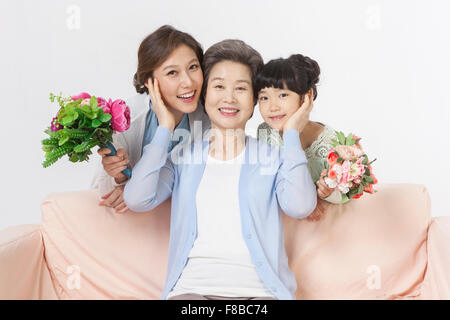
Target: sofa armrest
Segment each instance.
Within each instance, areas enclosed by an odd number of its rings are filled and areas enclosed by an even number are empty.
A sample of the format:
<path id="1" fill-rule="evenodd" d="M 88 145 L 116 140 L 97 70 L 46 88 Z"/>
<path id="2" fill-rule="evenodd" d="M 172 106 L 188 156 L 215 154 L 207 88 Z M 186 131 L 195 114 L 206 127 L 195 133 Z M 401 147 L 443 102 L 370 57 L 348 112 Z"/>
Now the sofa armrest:
<path id="1" fill-rule="evenodd" d="M 0 231 L 0 299 L 58 299 L 46 263 L 44 253 L 44 248 L 41 231 L 41 226 L 28 224 L 6 228 Z"/>
<path id="2" fill-rule="evenodd" d="M 428 230 L 427 250 L 428 260 L 427 269 L 421 289 L 421 299 L 441 299 L 450 299 L 450 216 L 433 217 Z"/>

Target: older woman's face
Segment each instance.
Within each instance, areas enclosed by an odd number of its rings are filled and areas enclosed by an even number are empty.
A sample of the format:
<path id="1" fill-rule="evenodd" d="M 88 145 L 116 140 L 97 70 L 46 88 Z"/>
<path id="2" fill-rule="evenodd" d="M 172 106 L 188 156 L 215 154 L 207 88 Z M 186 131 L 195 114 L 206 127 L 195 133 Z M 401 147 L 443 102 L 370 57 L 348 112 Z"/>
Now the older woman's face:
<path id="1" fill-rule="evenodd" d="M 247 122 L 253 112 L 254 106 L 252 82 L 250 68 L 243 64 L 230 61 L 223 61 L 214 65 L 210 72 L 205 99 L 205 109 L 210 119 L 213 128 L 222 129 L 240 129 L 244 130 Z"/>
<path id="2" fill-rule="evenodd" d="M 158 79 L 161 96 L 167 106 L 181 113 L 189 113 L 195 111 L 197 107 L 203 83 L 203 75 L 199 61 L 194 51 L 189 47 L 185 45 L 181 45 L 175 49 L 162 65 L 155 69 L 153 73 L 154 78 Z M 150 77 L 148 81 L 152 81 Z"/>

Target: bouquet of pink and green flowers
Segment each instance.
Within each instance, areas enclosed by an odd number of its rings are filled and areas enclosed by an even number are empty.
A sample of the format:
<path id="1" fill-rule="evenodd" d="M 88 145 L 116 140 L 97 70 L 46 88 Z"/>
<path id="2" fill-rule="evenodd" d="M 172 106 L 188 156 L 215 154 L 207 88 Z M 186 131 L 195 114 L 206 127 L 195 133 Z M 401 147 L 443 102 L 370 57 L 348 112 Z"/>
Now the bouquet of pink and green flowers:
<path id="1" fill-rule="evenodd" d="M 120 99 L 113 101 L 83 93 L 75 96 L 63 97 L 61 94 L 57 96 L 51 93 L 50 98 L 51 102 L 55 102 L 56 98 L 60 108 L 56 116 L 52 119 L 51 124 L 45 132 L 50 136 L 42 141 L 42 148 L 45 153 L 45 160 L 42 164 L 44 168 L 48 167 L 67 154 L 71 162 L 89 161 L 89 157 L 92 153 L 91 149 L 97 146 L 110 148 L 112 152 L 108 156 L 115 155 L 116 151 L 111 142 L 113 133 L 126 131 L 130 126 L 130 110 L 124 101 Z M 124 175 L 131 176 L 131 172 L 129 168 L 124 171 Z"/>
<path id="2" fill-rule="evenodd" d="M 333 189 L 337 188 L 341 193 L 343 201 L 350 199 L 356 199 L 362 196 L 364 192 L 373 193 L 373 185 L 378 182 L 373 174 L 371 165 L 376 159 L 369 162 L 368 157 L 362 149 L 359 142 L 362 139 L 350 133 L 347 137 L 341 132 L 336 132 L 337 140 L 332 140 L 332 148 L 328 153 L 327 161 L 328 169 L 327 175 L 324 180 L 328 187 Z"/>

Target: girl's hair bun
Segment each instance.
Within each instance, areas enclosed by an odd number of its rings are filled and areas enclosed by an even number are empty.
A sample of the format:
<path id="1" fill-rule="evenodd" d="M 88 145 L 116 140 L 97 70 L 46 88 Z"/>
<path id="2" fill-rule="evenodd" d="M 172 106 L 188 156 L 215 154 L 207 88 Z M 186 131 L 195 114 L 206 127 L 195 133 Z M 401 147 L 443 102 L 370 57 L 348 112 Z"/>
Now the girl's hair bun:
<path id="1" fill-rule="evenodd" d="M 315 99 L 317 95 L 316 85 L 319 81 L 320 72 L 320 68 L 317 62 L 309 57 L 298 54 L 293 54 L 288 59 L 293 68 L 300 72 L 306 72 L 307 77 L 308 87 L 312 88 L 314 92 L 313 93 L 313 98 Z"/>

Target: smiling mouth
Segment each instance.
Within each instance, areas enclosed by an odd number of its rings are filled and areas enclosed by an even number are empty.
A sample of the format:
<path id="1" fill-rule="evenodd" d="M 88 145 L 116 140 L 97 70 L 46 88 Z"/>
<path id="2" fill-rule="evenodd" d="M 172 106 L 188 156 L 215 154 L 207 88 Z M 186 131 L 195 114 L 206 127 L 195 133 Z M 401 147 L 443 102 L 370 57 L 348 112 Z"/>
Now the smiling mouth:
<path id="1" fill-rule="evenodd" d="M 192 102 L 193 101 L 196 94 L 196 90 L 194 90 L 192 91 L 182 95 L 177 95 L 177 98 L 181 99 L 183 102 L 188 103 Z"/>
<path id="2" fill-rule="evenodd" d="M 277 121 L 281 120 L 286 116 L 284 115 L 279 115 L 277 116 L 268 117 L 273 121 Z"/>
<path id="3" fill-rule="evenodd" d="M 219 108 L 219 110 L 222 115 L 230 117 L 231 116 L 235 116 L 239 111 L 238 109 L 234 108 L 221 107 L 223 108 Z"/>

